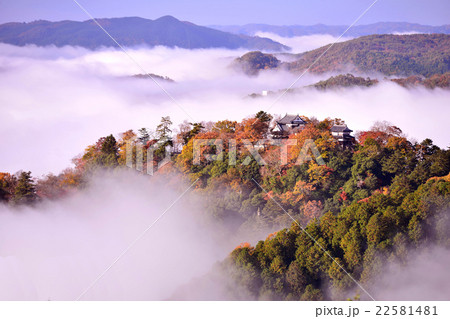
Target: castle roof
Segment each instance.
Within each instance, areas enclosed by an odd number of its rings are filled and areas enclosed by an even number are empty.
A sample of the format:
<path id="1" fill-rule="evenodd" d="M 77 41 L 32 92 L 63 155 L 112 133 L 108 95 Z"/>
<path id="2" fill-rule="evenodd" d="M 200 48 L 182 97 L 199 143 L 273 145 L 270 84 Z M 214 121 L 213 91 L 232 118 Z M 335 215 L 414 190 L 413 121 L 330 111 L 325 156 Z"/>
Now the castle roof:
<path id="1" fill-rule="evenodd" d="M 276 122 L 279 124 L 306 124 L 306 120 L 305 122 L 298 114 L 296 115 L 286 114 L 283 118 Z"/>
<path id="2" fill-rule="evenodd" d="M 331 128 L 331 132 L 349 132 L 347 133 L 353 132 L 352 130 L 347 127 L 347 125 L 343 124 L 345 125 L 335 125 Z"/>

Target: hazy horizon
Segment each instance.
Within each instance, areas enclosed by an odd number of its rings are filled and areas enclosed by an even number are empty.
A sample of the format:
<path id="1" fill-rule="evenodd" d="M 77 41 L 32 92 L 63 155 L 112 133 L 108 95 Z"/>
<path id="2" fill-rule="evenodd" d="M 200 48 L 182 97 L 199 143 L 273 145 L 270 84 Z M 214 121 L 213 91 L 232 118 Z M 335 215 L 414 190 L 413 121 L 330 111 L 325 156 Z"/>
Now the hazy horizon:
<path id="1" fill-rule="evenodd" d="M 245 22 L 238 24 L 229 24 L 225 23 L 221 24 L 201 24 L 193 23 L 201 26 L 212 28 L 216 26 L 235 26 L 256 25 L 281 26 L 279 27 L 288 26 L 297 26 L 306 27 L 317 26 L 321 25 L 333 27 L 339 27 L 348 26 L 345 24 L 331 24 L 323 22 L 319 22 L 311 24 L 303 24 L 299 23 L 289 24 L 278 24 L 259 22 Z M 161 18 L 170 16 L 180 21 L 185 22 L 193 22 L 189 20 L 180 19 L 179 17 L 170 14 L 167 14 L 156 17 L 145 17 L 137 15 L 121 16 L 99 16 L 93 17 L 98 20 L 105 19 L 139 18 L 150 20 L 157 20 Z M 353 26 L 366 26 L 370 25 L 386 23 L 409 24 L 414 24 L 424 26 L 429 26 L 434 27 L 445 26 L 450 25 L 450 21 L 446 23 L 440 24 L 430 24 L 408 21 L 394 21 L 380 20 L 369 23 L 357 23 Z M 0 21 L 0 24 L 13 23 L 31 23 L 39 21 L 60 22 L 64 21 L 83 22 L 90 21 L 90 18 L 86 17 L 85 19 L 44 19 L 40 18 L 24 21 Z"/>
<path id="2" fill-rule="evenodd" d="M 244 54 L 247 50 L 209 49 L 199 49 L 193 50 L 162 47 L 129 49 L 129 53 L 149 72 L 170 77 L 176 83 L 160 83 L 176 100 L 185 111 L 172 102 L 153 81 L 127 78 L 142 71 L 122 52 L 112 48 L 96 51 L 68 46 L 60 48 L 28 46 L 22 47 L 0 44 L 4 68 L 0 74 L 0 79 L 4 84 L 0 90 L 0 103 L 10 106 L 0 110 L 0 133 L 10 138 L 0 141 L 0 148 L 8 150 L 0 160 L 0 166 L 6 171 L 30 170 L 37 176 L 51 172 L 56 173 L 71 165 L 71 159 L 82 153 L 86 146 L 94 143 L 101 137 L 143 127 L 154 129 L 162 116 L 171 116 L 175 128 L 185 120 L 196 122 L 203 121 L 216 121 L 226 119 L 239 121 L 261 110 L 267 110 L 273 114 L 295 113 L 321 119 L 328 117 L 343 118 L 352 130 L 368 130 L 374 122 L 387 120 L 398 126 L 412 139 L 419 141 L 429 137 L 440 147 L 448 147 L 446 128 L 446 107 L 450 94 L 450 90 L 405 89 L 393 83 L 383 83 L 370 89 L 354 88 L 343 91 L 324 92 L 307 90 L 301 94 L 287 95 L 272 108 L 268 109 L 278 95 L 264 99 L 244 99 L 249 94 L 265 90 L 276 91 L 289 87 L 299 75 L 282 70 L 264 72 L 256 77 L 249 77 L 228 67 L 233 59 Z M 329 36 L 305 36 L 286 39 L 276 38 L 300 49 L 307 50 L 312 43 L 318 46 L 337 40 Z M 329 77 L 335 73 L 307 74 L 297 83 L 296 87 L 306 86 Z M 21 155 L 22 142 L 32 135 L 35 141 L 29 147 L 38 160 L 30 161 Z M 395 110 L 385 102 L 395 99 L 397 106 Z M 378 78 L 382 75 L 373 73 L 360 75 Z M 420 122 L 415 121 L 419 113 L 422 117 Z M 45 71 L 49 75 L 41 78 Z"/>
<path id="3" fill-rule="evenodd" d="M 77 1 L 95 17 L 113 17 L 136 16 L 152 19 L 167 15 L 171 15 L 183 21 L 188 21 L 200 25 L 240 25 L 253 23 L 279 25 L 314 25 L 319 23 L 329 25 L 350 25 L 365 10 L 375 1 L 371 0 L 346 0 L 338 2 L 331 0 L 325 0 L 318 2 L 299 1 L 294 3 L 284 0 L 275 2 L 250 0 L 243 3 L 236 0 L 212 3 L 205 0 L 200 0 L 185 2 L 178 0 L 174 0 L 165 3 L 139 0 L 131 0 L 124 3 L 114 3 L 104 0 L 98 1 Z M 362 25 L 386 21 L 416 23 L 434 26 L 449 24 L 450 2 L 442 0 L 433 0 L 425 2 L 418 0 L 399 0 L 394 2 L 378 1 L 356 25 Z M 52 21 L 70 20 L 83 21 L 88 19 L 87 15 L 80 9 L 74 1 L 43 0 L 37 8 L 32 0 L 7 1 L 0 0 L 0 23 L 13 22 L 28 22 L 42 19 Z"/>

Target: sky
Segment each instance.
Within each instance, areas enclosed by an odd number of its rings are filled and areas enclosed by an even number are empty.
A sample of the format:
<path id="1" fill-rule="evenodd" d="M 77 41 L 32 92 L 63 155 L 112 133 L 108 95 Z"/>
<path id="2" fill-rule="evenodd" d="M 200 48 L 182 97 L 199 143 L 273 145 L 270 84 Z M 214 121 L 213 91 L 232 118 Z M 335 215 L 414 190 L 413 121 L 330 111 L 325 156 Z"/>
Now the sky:
<path id="1" fill-rule="evenodd" d="M 375 0 L 299 0 L 281 0 L 275 1 L 253 0 L 230 0 L 224 1 L 196 0 L 191 1 L 179 0 L 160 1 L 136 0 L 121 1 L 99 0 L 77 0 L 95 17 L 102 18 L 132 16 L 138 16 L 153 19 L 166 15 L 172 15 L 179 19 L 202 25 L 224 25 L 254 23 L 260 23 L 280 25 L 310 25 L 320 23 L 331 25 L 350 25 Z M 450 0 L 379 0 L 362 18 L 357 24 L 365 24 L 390 21 L 397 22 L 407 22 L 434 25 L 450 24 Z M 11 22 L 27 22 L 42 19 L 53 21 L 64 20 L 85 20 L 89 18 L 76 4 L 73 0 L 42 0 L 38 2 L 34 0 L 0 0 L 0 23 Z"/>

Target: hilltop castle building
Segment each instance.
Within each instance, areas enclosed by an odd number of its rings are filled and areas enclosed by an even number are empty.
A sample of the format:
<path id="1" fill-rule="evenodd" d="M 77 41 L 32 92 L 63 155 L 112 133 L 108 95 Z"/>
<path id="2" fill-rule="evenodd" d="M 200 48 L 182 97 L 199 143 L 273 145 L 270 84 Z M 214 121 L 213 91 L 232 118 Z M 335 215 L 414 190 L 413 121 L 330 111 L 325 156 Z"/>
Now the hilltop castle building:
<path id="1" fill-rule="evenodd" d="M 274 128 L 270 132 L 269 136 L 274 139 L 279 139 L 288 138 L 292 134 L 296 133 L 300 131 L 304 128 L 307 123 L 307 121 L 298 115 L 292 115 L 286 114 L 283 118 L 277 121 Z M 352 130 L 348 128 L 346 124 L 340 125 L 333 125 L 330 130 L 332 135 L 339 143 L 344 149 L 352 145 L 355 139 L 351 134 Z"/>
<path id="2" fill-rule="evenodd" d="M 271 137 L 275 139 L 282 138 L 288 138 L 290 134 L 296 133 L 304 128 L 307 122 L 298 115 L 290 115 L 286 114 L 283 118 L 276 122 L 275 127 L 271 131 Z"/>

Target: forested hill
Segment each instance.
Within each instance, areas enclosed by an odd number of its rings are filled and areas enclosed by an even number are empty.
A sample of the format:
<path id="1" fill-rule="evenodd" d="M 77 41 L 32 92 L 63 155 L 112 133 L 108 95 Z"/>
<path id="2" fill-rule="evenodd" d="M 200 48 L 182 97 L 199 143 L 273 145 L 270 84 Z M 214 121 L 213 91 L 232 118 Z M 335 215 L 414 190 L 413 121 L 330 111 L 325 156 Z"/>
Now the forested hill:
<path id="1" fill-rule="evenodd" d="M 360 72 L 379 72 L 386 75 L 406 76 L 411 75 L 421 75 L 426 77 L 436 74 L 442 74 L 450 71 L 450 35 L 440 34 L 416 34 L 412 35 L 374 35 L 362 37 L 348 41 L 334 44 L 313 66 L 312 64 L 323 52 L 328 49 L 329 45 L 301 54 L 296 61 L 284 64 L 290 71 L 301 72 L 311 66 L 310 71 L 318 73 L 327 72 L 343 72 L 347 71 Z"/>
<path id="2" fill-rule="evenodd" d="M 189 22 L 180 21 L 171 16 L 165 16 L 155 20 L 151 20 L 137 17 L 102 19 L 97 20 L 122 46 L 136 46 L 140 45 L 155 46 L 159 45 L 192 49 L 199 48 L 217 48 L 221 47 L 230 49 L 243 48 L 273 51 L 282 51 L 288 49 L 288 47 L 266 38 L 238 35 L 196 25 Z M 40 20 L 28 23 L 8 23 L 0 25 L 0 42 L 16 45 L 34 44 L 40 46 L 52 45 L 61 46 L 67 45 L 78 46 L 94 49 L 101 47 L 111 47 L 117 45 L 91 20 L 82 22 L 74 21 L 65 21 L 53 22 Z"/>
<path id="3" fill-rule="evenodd" d="M 179 174 L 195 185 L 194 194 L 202 200 L 202 216 L 214 225 L 215 233 L 229 240 L 237 235 L 253 243 L 263 235 L 272 234 L 266 239 L 253 246 L 247 243 L 239 246 L 206 277 L 194 280 L 190 286 L 174 295 L 174 299 L 260 299 L 301 300 L 342 299 L 355 296 L 359 288 L 299 226 L 306 227 L 307 232 L 354 278 L 362 283 L 370 291 L 387 260 L 407 264 L 415 250 L 432 245 L 450 249 L 449 229 L 450 225 L 450 150 L 440 148 L 427 139 L 419 143 L 407 140 L 400 128 L 386 122 L 381 122 L 349 139 L 346 148 L 333 136 L 331 130 L 335 125 L 342 126 L 344 120 L 328 118 L 321 120 L 303 117 L 307 125 L 289 135 L 290 146 L 284 154 L 279 147 L 267 139 L 273 116 L 261 111 L 239 122 L 224 120 L 213 123 L 186 123 L 180 126 L 179 134 L 172 136 L 172 123 L 169 117 L 163 117 L 154 134 L 143 128 L 101 138 L 85 149 L 84 153 L 74 160 L 75 168 L 65 170 L 59 175 L 49 175 L 34 181 L 28 171 L 15 174 L 0 173 L 0 202 L 10 206 L 33 205 L 44 199 L 57 199 L 86 188 L 90 176 L 97 170 L 137 170 L 127 167 L 127 158 L 138 158 L 137 148 L 151 148 L 153 156 L 147 159 L 147 152 L 143 152 L 144 172 L 151 163 L 155 168 L 165 157 L 166 146 L 177 144 L 183 149 L 153 177 L 161 176 L 165 183 L 180 185 Z M 323 164 L 313 156 L 304 157 L 304 144 L 312 139 Z M 262 138 L 265 142 L 257 149 L 265 165 L 257 161 L 248 148 L 247 140 L 254 144 Z M 220 155 L 212 162 L 208 156 L 220 148 L 216 145 L 195 143 L 207 139 L 224 142 Z M 210 293 L 222 288 L 225 294 L 214 296 Z M 199 147 L 197 161 L 193 157 L 195 145 Z M 127 154 L 128 146 L 135 144 L 136 150 Z M 182 292 L 198 290 L 198 296 Z"/>
<path id="4" fill-rule="evenodd" d="M 241 244 L 221 263 L 216 265 L 209 274 L 180 289 L 172 298 L 177 299 L 209 299 L 219 286 L 222 290 L 216 299 L 239 300 L 338 300 L 354 299 L 371 300 L 371 297 L 385 299 L 380 291 L 387 292 L 378 282 L 386 279 L 383 275 L 390 270 L 389 266 L 402 265 L 406 270 L 409 264 L 421 251 L 439 247 L 448 253 L 450 246 L 450 238 L 448 231 L 450 224 L 449 214 L 450 204 L 450 174 L 443 178 L 432 178 L 422 184 L 416 190 L 406 181 L 407 189 L 402 189 L 401 184 L 410 178 L 400 174 L 391 185 L 364 200 L 356 201 L 343 205 L 339 213 L 328 212 L 308 224 L 304 230 L 295 223 L 289 228 L 271 234 L 264 240 L 253 246 L 248 243 Z M 199 291 L 198 295 L 186 295 L 186 291 Z M 358 281 L 368 293 L 356 285 L 352 278 Z M 275 200 L 282 201 L 283 194 L 276 194 Z M 415 298 L 432 298 L 425 293 Z M 409 272 L 409 281 L 415 281 L 414 275 Z M 416 282 L 417 290 L 423 283 Z M 348 200 L 344 197 L 340 200 L 344 202 Z M 372 295 L 373 290 L 379 294 Z M 403 285 L 397 289 L 405 289 Z"/>
<path id="5" fill-rule="evenodd" d="M 215 298 L 246 300 L 339 300 L 359 296 L 363 299 L 371 300 L 344 271 L 363 284 L 367 290 L 372 291 L 388 263 L 408 264 L 420 249 L 439 246 L 449 250 L 450 204 L 450 150 L 439 149 L 428 139 L 418 143 L 409 142 L 399 128 L 385 123 L 378 123 L 368 130 L 357 134 L 357 141 L 351 148 L 343 149 L 331 137 L 329 128 L 342 120 L 325 119 L 324 121 L 308 120 L 309 124 L 301 131 L 290 136 L 301 146 L 306 139 L 313 139 L 327 165 L 319 165 L 313 160 L 296 166 L 295 160 L 301 151 L 300 147 L 293 147 L 288 153 L 289 162 L 284 166 L 277 162 L 276 148 L 267 147 L 260 153 L 268 164 L 261 168 L 254 160 L 247 165 L 226 166 L 226 159 L 230 154 L 225 152 L 224 161 L 206 162 L 194 166 L 189 156 L 192 151 L 192 140 L 188 140 L 177 160 L 179 167 L 193 179 L 200 178 L 201 183 L 198 192 L 206 195 L 210 213 L 223 220 L 228 216 L 241 216 L 244 221 L 240 227 L 250 240 L 253 229 L 283 228 L 284 224 L 292 226 L 269 235 L 265 241 L 259 241 L 255 246 L 245 242 L 239 246 L 206 277 L 195 280 L 174 295 L 175 299 L 204 299 Z M 194 138 L 256 138 L 264 133 L 264 127 L 250 128 L 251 118 L 240 123 L 218 122 L 212 132 L 198 132 Z M 248 153 L 243 149 L 237 163 L 241 163 Z M 199 291 L 196 296 L 188 295 L 187 291 Z M 219 295 L 214 295 L 219 286 L 221 290 Z M 337 265 L 327 254 L 336 259 Z M 306 227 L 306 233 L 299 228 Z"/>

